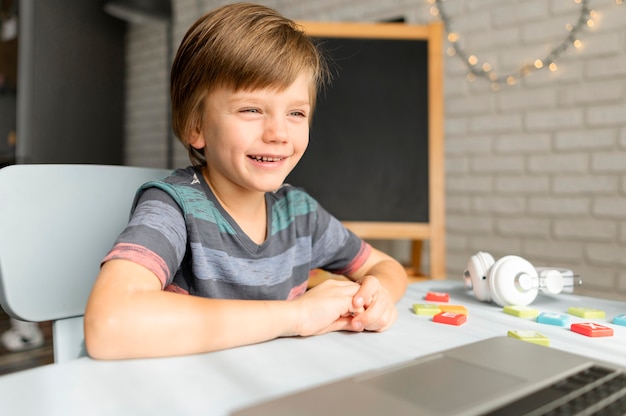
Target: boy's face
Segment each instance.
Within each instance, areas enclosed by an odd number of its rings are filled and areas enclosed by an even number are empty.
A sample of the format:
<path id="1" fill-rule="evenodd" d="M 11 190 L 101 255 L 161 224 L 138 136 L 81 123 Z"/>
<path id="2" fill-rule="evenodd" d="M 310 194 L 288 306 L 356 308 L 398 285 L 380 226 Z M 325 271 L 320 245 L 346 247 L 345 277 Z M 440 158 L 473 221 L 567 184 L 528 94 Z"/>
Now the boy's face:
<path id="1" fill-rule="evenodd" d="M 192 133 L 190 143 L 194 148 L 203 149 L 207 160 L 207 175 L 214 186 L 234 186 L 246 191 L 261 192 L 269 192 L 278 189 L 301 158 L 308 144 L 309 136 L 310 94 L 311 76 L 307 73 L 303 73 L 285 90 L 266 89 L 234 92 L 226 88 L 218 88 L 205 98 L 205 109 L 201 130 Z"/>

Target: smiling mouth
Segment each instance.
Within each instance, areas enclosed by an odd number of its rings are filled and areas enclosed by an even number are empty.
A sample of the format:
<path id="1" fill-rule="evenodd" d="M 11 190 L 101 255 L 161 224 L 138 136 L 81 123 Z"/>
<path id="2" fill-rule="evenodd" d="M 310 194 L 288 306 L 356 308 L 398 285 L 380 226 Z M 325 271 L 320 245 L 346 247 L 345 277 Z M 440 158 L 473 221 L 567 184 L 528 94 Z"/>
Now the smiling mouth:
<path id="1" fill-rule="evenodd" d="M 256 161 L 263 162 L 277 162 L 281 161 L 285 159 L 284 157 L 274 157 L 262 156 L 258 156 L 250 155 L 248 157 Z"/>

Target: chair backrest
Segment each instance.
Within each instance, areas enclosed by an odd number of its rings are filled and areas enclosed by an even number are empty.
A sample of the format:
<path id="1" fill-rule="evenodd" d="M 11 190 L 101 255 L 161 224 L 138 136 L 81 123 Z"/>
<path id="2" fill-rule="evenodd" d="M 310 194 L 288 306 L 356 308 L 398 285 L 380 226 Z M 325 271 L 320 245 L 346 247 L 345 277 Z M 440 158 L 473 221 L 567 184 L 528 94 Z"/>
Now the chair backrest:
<path id="1" fill-rule="evenodd" d="M 121 166 L 83 165 L 48 165 L 14 165 L 0 169 L 0 305 L 10 316 L 20 320 L 37 322 L 53 321 L 53 347 L 56 362 L 72 359 L 85 354 L 82 318 L 93 283 L 99 271 L 100 262 L 128 221 L 132 201 L 139 186 L 147 181 L 167 176 L 171 170 Z"/>

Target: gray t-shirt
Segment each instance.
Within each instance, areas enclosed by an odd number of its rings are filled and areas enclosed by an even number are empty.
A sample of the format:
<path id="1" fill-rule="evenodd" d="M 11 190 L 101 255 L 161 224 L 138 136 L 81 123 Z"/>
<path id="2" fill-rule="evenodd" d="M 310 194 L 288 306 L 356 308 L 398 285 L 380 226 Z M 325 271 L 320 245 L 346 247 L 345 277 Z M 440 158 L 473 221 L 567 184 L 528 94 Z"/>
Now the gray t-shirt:
<path id="1" fill-rule="evenodd" d="M 130 260 L 146 267 L 156 274 L 165 290 L 213 298 L 238 299 L 292 299 L 305 292 L 310 269 L 320 268 L 337 274 L 350 273 L 362 265 L 370 254 L 371 247 L 347 229 L 304 191 L 289 185 L 283 185 L 278 191 L 266 194 L 268 236 L 260 246 L 252 241 L 222 207 L 205 181 L 200 171 L 193 167 L 177 170 L 162 181 L 149 182 L 141 187 L 136 197 L 130 222 L 104 260 L 119 258 Z"/>

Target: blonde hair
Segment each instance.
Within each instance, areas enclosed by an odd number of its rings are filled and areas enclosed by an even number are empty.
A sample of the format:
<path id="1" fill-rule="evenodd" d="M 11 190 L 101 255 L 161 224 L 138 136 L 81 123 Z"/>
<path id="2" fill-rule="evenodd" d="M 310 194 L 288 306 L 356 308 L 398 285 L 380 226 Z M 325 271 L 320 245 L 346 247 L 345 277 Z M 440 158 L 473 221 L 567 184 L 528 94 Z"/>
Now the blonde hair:
<path id="1" fill-rule="evenodd" d="M 193 24 L 184 37 L 173 62 L 171 73 L 172 126 L 174 133 L 188 150 L 192 163 L 197 166 L 207 165 L 202 151 L 189 145 L 189 135 L 202 127 L 205 97 L 218 87 L 230 88 L 234 91 L 269 88 L 285 89 L 304 71 L 311 71 L 312 81 L 310 90 L 311 114 L 315 104 L 317 90 L 327 79 L 328 70 L 325 62 L 315 45 L 295 22 L 284 17 L 271 8 L 249 3 L 237 3 L 220 7 L 204 15 Z"/>

